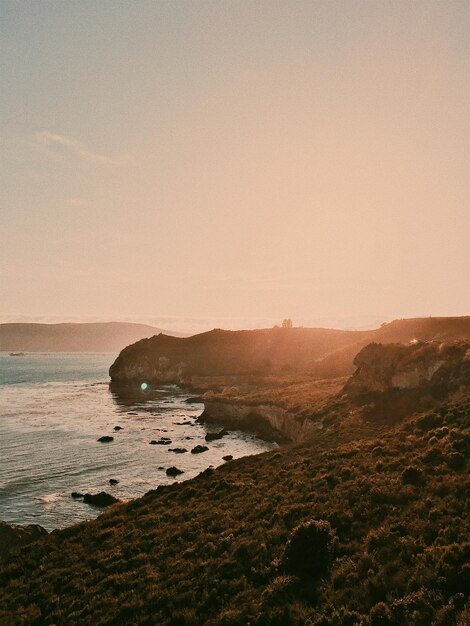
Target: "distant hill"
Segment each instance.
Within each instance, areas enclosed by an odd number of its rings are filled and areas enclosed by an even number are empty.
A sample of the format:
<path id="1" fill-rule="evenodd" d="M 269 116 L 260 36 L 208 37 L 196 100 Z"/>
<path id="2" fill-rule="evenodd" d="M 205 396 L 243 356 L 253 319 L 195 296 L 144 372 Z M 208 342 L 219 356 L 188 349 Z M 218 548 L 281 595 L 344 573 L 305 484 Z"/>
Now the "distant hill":
<path id="1" fill-rule="evenodd" d="M 423 341 L 470 340 L 470 317 L 444 318 L 422 318 L 399 320 L 386 324 L 375 330 L 357 331 L 305 328 L 279 328 L 239 331 L 215 330 L 185 338 L 178 338 L 161 335 L 142 340 L 124 349 L 111 367 L 110 376 L 114 382 L 129 382 L 144 379 L 152 381 L 189 382 L 195 376 L 243 375 L 248 374 L 268 374 L 283 371 L 301 371 L 323 376 L 342 376 L 354 372 L 353 360 L 356 354 L 369 343 L 408 343 L 415 339 Z"/>
<path id="2" fill-rule="evenodd" d="M 8 323 L 0 324 L 0 351 L 51 352 L 118 352 L 127 345 L 162 332 L 171 335 L 182 337 L 183 333 L 175 333 L 148 325 L 123 322 L 108 322 L 106 323 L 72 323 L 50 324 L 26 323 Z"/>

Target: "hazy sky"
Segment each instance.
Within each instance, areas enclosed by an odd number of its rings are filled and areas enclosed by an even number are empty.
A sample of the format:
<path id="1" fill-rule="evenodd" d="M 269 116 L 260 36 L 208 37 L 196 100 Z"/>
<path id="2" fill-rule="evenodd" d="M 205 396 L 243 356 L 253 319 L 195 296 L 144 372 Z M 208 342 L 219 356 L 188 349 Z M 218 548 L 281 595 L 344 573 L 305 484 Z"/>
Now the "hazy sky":
<path id="1" fill-rule="evenodd" d="M 1 44 L 0 317 L 11 319 L 29 317 L 128 319 L 139 318 L 195 318 L 259 320 L 292 317 L 295 321 L 342 320 L 470 313 L 470 5 L 468 1 L 305 0 L 131 1 L 83 0 L 79 2 L 0 0 Z"/>

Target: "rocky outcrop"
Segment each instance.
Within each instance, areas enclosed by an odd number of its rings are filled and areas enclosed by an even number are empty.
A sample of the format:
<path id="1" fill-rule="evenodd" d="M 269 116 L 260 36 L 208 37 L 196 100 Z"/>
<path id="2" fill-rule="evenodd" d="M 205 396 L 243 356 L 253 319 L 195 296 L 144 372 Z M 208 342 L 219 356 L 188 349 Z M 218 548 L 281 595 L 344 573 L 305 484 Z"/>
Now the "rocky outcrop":
<path id="1" fill-rule="evenodd" d="M 86 493 L 83 497 L 83 501 L 87 504 L 98 507 L 106 507 L 119 502 L 119 500 L 106 492 L 102 491 L 101 493 L 95 494 Z"/>
<path id="2" fill-rule="evenodd" d="M 206 442 L 210 442 L 221 439 L 222 438 L 226 435 L 228 434 L 228 430 L 224 428 L 218 432 L 212 433 L 207 433 L 205 436 L 205 440 Z"/>
<path id="3" fill-rule="evenodd" d="M 217 329 L 184 339 L 160 335 L 140 341 L 124 349 L 112 365 L 109 371 L 112 383 L 137 387 L 143 383 L 172 383 L 189 385 L 196 377 L 233 376 L 247 376 L 311 368 L 328 352 L 357 341 L 362 334 L 358 331 L 346 331 L 326 329 L 284 328 L 273 328 L 247 331 L 228 331 Z M 194 401 L 201 399 L 195 396 Z"/>
<path id="4" fill-rule="evenodd" d="M 259 405 L 250 405 L 231 402 L 225 402 L 220 399 L 207 399 L 205 403 L 204 411 L 198 421 L 205 422 L 212 422 L 220 424 L 229 429 L 244 430 L 255 432 L 263 438 L 281 442 L 291 441 L 296 442 L 308 441 L 319 429 L 318 423 L 305 417 L 297 416 L 281 407 L 267 404 Z"/>
<path id="5" fill-rule="evenodd" d="M 166 470 L 166 474 L 170 477 L 175 477 L 185 472 L 182 471 L 184 470 L 181 470 L 174 466 L 172 466 Z"/>
<path id="6" fill-rule="evenodd" d="M 48 534 L 44 528 L 38 525 L 29 525 L 25 526 L 15 525 L 10 525 L 0 520 L 0 559 L 4 558 L 13 548 L 28 544 L 41 538 Z"/>
<path id="7" fill-rule="evenodd" d="M 416 342 L 406 346 L 397 344 L 368 344 L 355 358 L 356 371 L 345 386 L 345 391 L 352 395 L 385 393 L 396 390 L 411 391 L 415 394 L 420 391 L 443 395 L 462 386 L 470 385 L 470 342 Z"/>

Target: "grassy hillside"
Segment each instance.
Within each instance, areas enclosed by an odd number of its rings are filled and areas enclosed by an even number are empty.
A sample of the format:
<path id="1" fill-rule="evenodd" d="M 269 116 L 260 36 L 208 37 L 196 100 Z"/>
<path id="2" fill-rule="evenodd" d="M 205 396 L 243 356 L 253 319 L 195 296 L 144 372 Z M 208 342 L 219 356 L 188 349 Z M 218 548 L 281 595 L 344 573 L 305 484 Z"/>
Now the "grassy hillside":
<path id="1" fill-rule="evenodd" d="M 465 626 L 470 620 L 466 594 L 469 588 L 470 524 L 465 460 L 469 450 L 470 397 L 466 396 L 423 414 L 412 416 L 393 427 L 370 418 L 366 425 L 356 418 L 355 433 L 350 429 L 346 440 L 334 423 L 313 442 L 231 462 L 215 470 L 208 470 L 192 481 L 159 488 L 141 499 L 114 507 L 96 520 L 53 534 L 13 556 L 0 569 L 0 624 L 132 624 L 238 626 L 244 625 L 387 626 Z M 321 519 L 329 524 L 328 536 L 296 530 L 299 523 Z M 301 568 L 306 554 L 314 568 Z M 296 539 L 300 542 L 300 552 L 291 551 Z"/>
<path id="2" fill-rule="evenodd" d="M 117 352 L 127 345 L 146 337 L 150 337 L 163 331 L 161 329 L 147 325 L 122 322 L 110 322 L 108 323 L 67 323 L 55 324 L 9 323 L 0 324 L 0 351 L 53 352 Z"/>

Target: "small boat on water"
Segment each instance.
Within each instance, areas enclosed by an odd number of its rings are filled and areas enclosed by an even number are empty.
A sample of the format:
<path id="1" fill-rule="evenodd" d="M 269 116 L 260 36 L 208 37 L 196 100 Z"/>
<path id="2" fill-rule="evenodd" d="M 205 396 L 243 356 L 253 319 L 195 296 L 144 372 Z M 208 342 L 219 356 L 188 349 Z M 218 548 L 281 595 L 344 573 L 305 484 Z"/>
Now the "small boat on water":
<path id="1" fill-rule="evenodd" d="M 9 356 L 14 357 L 26 356 L 24 352 L 11 352 L 10 351 Z"/>

